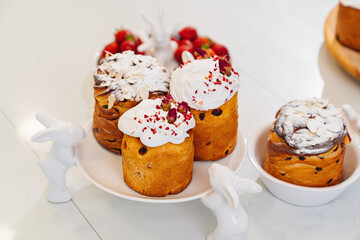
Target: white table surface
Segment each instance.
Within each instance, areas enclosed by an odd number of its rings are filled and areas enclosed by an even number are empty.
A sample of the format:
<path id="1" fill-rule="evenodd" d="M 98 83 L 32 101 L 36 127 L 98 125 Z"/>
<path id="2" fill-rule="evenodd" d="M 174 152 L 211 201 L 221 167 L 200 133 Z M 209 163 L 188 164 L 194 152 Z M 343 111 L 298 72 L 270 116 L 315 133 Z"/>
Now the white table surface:
<path id="1" fill-rule="evenodd" d="M 163 204 L 139 203 L 115 197 L 99 189 L 88 181 L 76 167 L 70 169 L 67 179 L 73 190 L 73 201 L 63 204 L 49 204 L 45 197 L 47 182 L 36 163 L 37 159 L 47 151 L 49 144 L 30 143 L 30 135 L 43 128 L 35 120 L 34 113 L 40 110 L 47 111 L 60 119 L 83 125 L 91 119 L 93 110 L 92 73 L 94 62 L 94 53 L 111 41 L 115 28 L 122 25 L 135 30 L 148 30 L 138 11 L 142 9 L 156 17 L 161 7 L 165 9 L 166 24 L 169 29 L 179 22 L 196 27 L 201 35 L 207 35 L 230 48 L 234 67 L 239 70 L 241 77 L 241 87 L 239 94 L 240 131 L 247 137 L 264 122 L 272 121 L 278 108 L 289 100 L 314 96 L 325 96 L 338 106 L 348 102 L 360 113 L 360 82 L 352 78 L 339 67 L 325 46 L 323 36 L 323 26 L 328 13 L 337 4 L 337 0 L 291 0 L 177 1 L 53 1 L 37 0 L 33 1 L 3 0 L 0 4 L 0 66 L 1 78 L 0 111 L 0 240 L 25 239 L 105 239 L 203 239 L 216 225 L 216 221 L 209 210 L 198 200 L 183 203 Z M 249 227 L 245 239 L 360 239 L 360 182 L 357 181 L 339 197 L 329 204 L 317 207 L 297 207 L 280 201 L 264 189 L 261 193 L 254 195 L 243 195 L 242 202 L 249 215 Z M 258 176 L 247 159 L 239 175 L 255 180 Z"/>

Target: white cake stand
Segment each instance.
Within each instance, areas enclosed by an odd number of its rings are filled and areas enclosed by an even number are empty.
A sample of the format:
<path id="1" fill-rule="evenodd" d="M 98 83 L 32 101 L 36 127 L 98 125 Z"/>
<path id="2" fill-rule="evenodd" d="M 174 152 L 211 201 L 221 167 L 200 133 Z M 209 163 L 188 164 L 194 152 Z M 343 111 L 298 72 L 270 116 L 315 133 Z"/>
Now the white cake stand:
<path id="1" fill-rule="evenodd" d="M 78 166 L 86 177 L 95 185 L 105 191 L 119 197 L 131 200 L 143 202 L 169 203 L 189 201 L 203 197 L 212 190 L 209 181 L 208 169 L 214 162 L 205 162 L 195 161 L 193 169 L 193 177 L 191 182 L 187 188 L 179 194 L 171 195 L 164 197 L 148 197 L 137 193 L 127 186 L 123 179 L 122 166 L 122 157 L 107 150 L 97 143 L 97 142 L 93 135 L 91 127 L 93 123 L 89 123 L 86 127 L 86 136 L 76 148 L 76 152 L 78 161 Z M 246 140 L 240 131 L 238 131 L 238 135 L 237 144 L 233 152 L 223 159 L 215 161 L 217 163 L 228 167 L 236 173 L 241 167 L 246 155 Z"/>

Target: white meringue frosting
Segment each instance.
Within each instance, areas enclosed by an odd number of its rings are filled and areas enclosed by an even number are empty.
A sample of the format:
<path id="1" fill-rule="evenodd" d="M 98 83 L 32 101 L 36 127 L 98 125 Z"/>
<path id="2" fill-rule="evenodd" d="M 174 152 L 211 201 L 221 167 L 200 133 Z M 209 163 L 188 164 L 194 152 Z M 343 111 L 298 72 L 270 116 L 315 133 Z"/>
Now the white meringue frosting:
<path id="1" fill-rule="evenodd" d="M 292 101 L 283 106 L 279 111 L 274 125 L 274 129 L 277 134 L 285 140 L 288 145 L 295 149 L 295 154 L 317 154 L 325 152 L 329 150 L 341 141 L 347 133 L 344 120 L 342 117 L 342 109 L 337 108 L 326 99 L 320 98 L 309 98 L 311 99 L 298 100 Z"/>
<path id="2" fill-rule="evenodd" d="M 140 101 L 148 98 L 150 92 L 158 92 L 156 91 L 166 92 L 169 90 L 170 74 L 168 70 L 164 67 L 154 58 L 150 56 L 139 55 L 135 55 L 133 51 L 125 51 L 125 52 L 112 55 L 102 59 L 94 73 L 95 85 L 99 87 L 107 87 L 116 100 L 122 101 L 125 99 L 133 101 Z"/>
<path id="3" fill-rule="evenodd" d="M 178 111 L 176 112 L 177 117 L 175 123 L 169 123 L 166 117 L 167 117 L 168 112 L 161 109 L 162 98 L 158 98 L 156 99 L 148 99 L 144 100 L 134 107 L 124 113 L 120 118 L 118 124 L 119 130 L 130 136 L 140 138 L 140 141 L 145 145 L 149 147 L 157 147 L 168 143 L 181 144 L 189 135 L 187 131 L 195 127 L 195 120 L 190 111 L 185 114 Z M 171 103 L 171 108 L 177 109 L 178 105 L 177 103 Z"/>
<path id="4" fill-rule="evenodd" d="M 184 101 L 188 103 L 191 108 L 199 110 L 204 110 L 215 109 L 222 105 L 233 97 L 239 89 L 240 84 L 239 79 L 239 74 L 232 69 L 231 72 L 231 76 L 226 76 L 220 72 L 219 61 L 217 57 L 213 58 L 193 60 L 179 67 L 173 72 L 170 84 L 170 91 L 175 100 L 179 102 Z"/>

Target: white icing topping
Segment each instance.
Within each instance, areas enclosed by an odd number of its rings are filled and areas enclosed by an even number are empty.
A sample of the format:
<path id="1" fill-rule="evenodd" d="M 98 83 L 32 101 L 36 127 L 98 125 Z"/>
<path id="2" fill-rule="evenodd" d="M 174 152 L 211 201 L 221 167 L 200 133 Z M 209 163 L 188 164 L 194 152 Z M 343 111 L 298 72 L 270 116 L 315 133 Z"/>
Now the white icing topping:
<path id="1" fill-rule="evenodd" d="M 124 52 L 115 54 L 101 60 L 99 65 L 94 73 L 95 84 L 100 87 L 106 87 L 117 100 L 122 101 L 125 99 L 133 101 L 139 101 L 148 98 L 150 92 L 154 92 L 158 91 L 167 92 L 169 87 L 170 78 L 170 74 L 166 68 L 160 65 L 156 59 L 150 56 L 135 55 L 133 51 L 126 51 Z"/>
<path id="2" fill-rule="evenodd" d="M 360 0 L 340 0 L 340 3 L 344 6 L 350 7 L 358 9 L 360 9 Z"/>
<path id="3" fill-rule="evenodd" d="M 179 102 L 184 101 L 188 103 L 190 107 L 199 110 L 203 110 L 214 109 L 222 105 L 233 97 L 239 89 L 240 82 L 239 81 L 239 75 L 233 70 L 231 70 L 231 77 L 225 76 L 220 72 L 218 58 L 210 58 L 208 59 L 195 60 L 187 63 L 181 67 L 178 68 L 173 72 L 170 84 L 170 91 L 175 100 Z"/>
<path id="4" fill-rule="evenodd" d="M 149 147 L 155 147 L 163 145 L 169 142 L 176 144 L 182 143 L 189 135 L 187 131 L 195 127 L 195 120 L 189 110 L 186 114 L 178 112 L 176 121 L 172 124 L 168 123 L 167 117 L 168 111 L 160 109 L 162 99 L 158 98 L 159 99 L 148 99 L 141 102 L 136 106 L 125 112 L 120 118 L 118 124 L 119 130 L 126 134 L 134 137 L 138 137 L 143 144 Z M 178 104 L 171 103 L 171 107 L 177 109 Z"/>
<path id="5" fill-rule="evenodd" d="M 284 138 L 287 144 L 295 149 L 294 152 L 299 155 L 304 154 L 318 154 L 328 151 L 346 135 L 345 121 L 342 117 L 342 110 L 329 103 L 327 99 L 310 98 L 310 99 L 291 101 L 280 109 L 274 127 L 275 131 L 279 136 Z"/>

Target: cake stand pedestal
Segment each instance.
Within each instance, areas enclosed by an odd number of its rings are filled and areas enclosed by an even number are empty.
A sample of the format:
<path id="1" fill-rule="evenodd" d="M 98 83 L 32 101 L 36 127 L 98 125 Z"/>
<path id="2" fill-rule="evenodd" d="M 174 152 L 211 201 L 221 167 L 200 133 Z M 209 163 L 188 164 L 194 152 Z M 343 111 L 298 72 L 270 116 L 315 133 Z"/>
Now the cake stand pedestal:
<path id="1" fill-rule="evenodd" d="M 208 240 L 241 240 L 248 225 L 248 217 L 239 200 L 239 195 L 243 193 L 259 193 L 262 189 L 258 184 L 252 181 L 238 177 L 236 173 L 240 168 L 246 155 L 246 141 L 242 134 L 238 131 L 238 142 L 233 152 L 223 159 L 219 160 L 215 163 L 211 162 L 194 162 L 193 180 L 184 191 L 178 194 L 157 198 L 140 195 L 128 187 L 125 183 L 122 176 L 122 161 L 121 156 L 110 152 L 101 147 L 96 141 L 91 131 L 91 121 L 86 128 L 88 132 L 87 136 L 84 129 L 74 124 L 60 121 L 45 113 L 39 113 L 35 116 L 47 128 L 32 137 L 32 141 L 38 142 L 53 141 L 53 146 L 45 158 L 39 161 L 39 165 L 45 175 L 49 179 L 50 187 L 48 194 L 48 201 L 58 203 L 70 201 L 72 197 L 70 190 L 65 187 L 67 170 L 77 162 L 81 170 L 90 181 L 100 188 L 116 196 L 136 201 L 164 203 L 189 201 L 200 198 L 204 205 L 212 211 L 217 220 L 217 226 L 213 232 L 208 235 Z"/>

